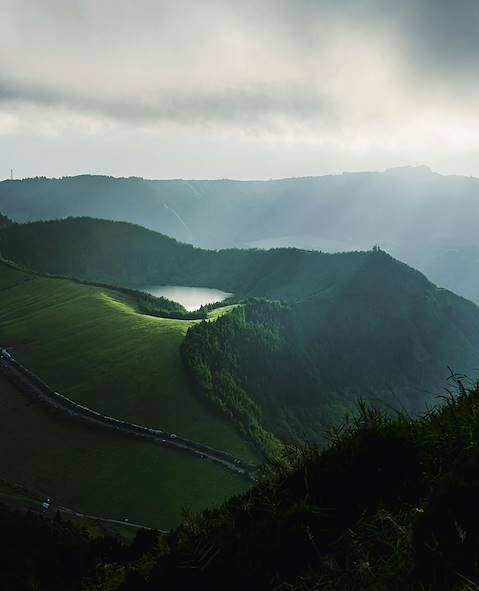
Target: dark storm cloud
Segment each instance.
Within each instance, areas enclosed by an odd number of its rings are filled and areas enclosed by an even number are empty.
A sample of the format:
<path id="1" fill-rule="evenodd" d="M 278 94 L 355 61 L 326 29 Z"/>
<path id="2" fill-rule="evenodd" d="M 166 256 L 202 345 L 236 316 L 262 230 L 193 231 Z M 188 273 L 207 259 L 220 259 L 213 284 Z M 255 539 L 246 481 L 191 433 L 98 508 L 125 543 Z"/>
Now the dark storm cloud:
<path id="1" fill-rule="evenodd" d="M 158 96 L 145 100 L 141 95 L 129 98 L 126 96 L 117 98 L 69 93 L 67 89 L 35 87 L 13 83 L 0 85 L 0 103 L 51 106 L 60 106 L 83 112 L 94 112 L 105 116 L 134 121 L 154 121 L 159 120 L 186 123 L 207 123 L 210 119 L 224 123 L 258 123 L 268 118 L 282 115 L 293 117 L 299 112 L 305 117 L 315 118 L 320 114 L 334 120 L 334 107 L 326 97 L 322 97 L 317 93 L 292 91 L 288 88 L 262 89 L 223 89 L 213 93 L 197 93 L 189 94 L 185 92 L 173 95 L 163 92 Z"/>

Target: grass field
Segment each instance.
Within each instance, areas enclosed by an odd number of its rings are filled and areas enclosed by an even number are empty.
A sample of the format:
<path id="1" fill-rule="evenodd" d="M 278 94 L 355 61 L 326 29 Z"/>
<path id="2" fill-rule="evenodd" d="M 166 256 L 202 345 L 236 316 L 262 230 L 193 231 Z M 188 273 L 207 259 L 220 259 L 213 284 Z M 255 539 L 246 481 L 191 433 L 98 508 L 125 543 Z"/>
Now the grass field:
<path id="1" fill-rule="evenodd" d="M 195 511 L 219 504 L 230 496 L 246 489 L 249 484 L 235 475 L 208 461 L 117 434 L 106 432 L 66 419 L 35 403 L 13 387 L 0 376 L 0 474 L 2 479 L 21 484 L 43 496 L 52 498 L 54 502 L 82 512 L 113 519 L 127 518 L 132 522 L 167 529 L 179 523 L 184 509 Z"/>
<path id="2" fill-rule="evenodd" d="M 109 415 L 145 425 L 158 427 L 229 452 L 248 461 L 257 462 L 258 458 L 246 441 L 242 439 L 231 424 L 211 411 L 192 392 L 180 359 L 179 346 L 192 321 L 162 319 L 138 314 L 132 297 L 116 291 L 64 280 L 28 275 L 0 263 L 0 344 L 14 347 L 14 356 L 57 390 L 76 401 Z M 213 311 L 215 315 L 223 313 L 221 309 Z"/>

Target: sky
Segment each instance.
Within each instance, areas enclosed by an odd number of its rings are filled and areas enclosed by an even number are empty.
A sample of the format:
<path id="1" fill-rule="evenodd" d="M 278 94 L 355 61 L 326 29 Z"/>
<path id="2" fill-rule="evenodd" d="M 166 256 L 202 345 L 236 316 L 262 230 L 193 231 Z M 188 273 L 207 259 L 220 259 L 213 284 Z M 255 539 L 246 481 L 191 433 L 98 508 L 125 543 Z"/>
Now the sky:
<path id="1" fill-rule="evenodd" d="M 15 178 L 35 176 L 61 176 L 86 173 L 155 178 L 281 178 L 424 164 L 441 173 L 479 176 L 479 2 L 475 0 L 74 0 L 0 0 L 0 178 L 8 177 L 13 167 Z"/>

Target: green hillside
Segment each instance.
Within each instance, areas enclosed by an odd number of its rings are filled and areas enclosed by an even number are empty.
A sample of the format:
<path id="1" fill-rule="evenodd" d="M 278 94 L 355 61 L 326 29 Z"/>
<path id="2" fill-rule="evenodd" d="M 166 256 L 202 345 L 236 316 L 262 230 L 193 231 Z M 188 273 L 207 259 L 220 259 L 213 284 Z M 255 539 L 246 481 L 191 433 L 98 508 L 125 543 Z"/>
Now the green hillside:
<path id="1" fill-rule="evenodd" d="M 121 292 L 65 280 L 36 276 L 0 262 L 0 345 L 12 348 L 15 357 L 60 392 L 96 410 L 131 421 L 164 429 L 256 462 L 258 458 L 229 422 L 214 413 L 192 393 L 180 359 L 179 347 L 187 329 L 193 322 L 143 316 L 135 308 L 135 298 Z M 161 448 L 126 437 L 102 432 L 68 420 L 37 405 L 2 379 L 0 383 L 2 413 L 0 474 L 3 479 L 18 482 L 83 512 L 152 525 L 165 529 L 179 522 L 185 507 L 195 511 L 214 504 L 245 488 L 245 482 L 220 467 L 180 452 Z"/>
<path id="2" fill-rule="evenodd" d="M 84 513 L 121 520 L 128 518 L 131 522 L 166 529 L 173 527 L 182 521 L 184 508 L 195 512 L 221 503 L 232 495 L 245 490 L 248 483 L 233 474 L 210 462 L 200 460 L 190 455 L 88 427 L 58 415 L 33 402 L 21 392 L 14 388 L 0 375 L 0 472 L 2 479 L 21 484 L 54 502 Z"/>
<path id="3" fill-rule="evenodd" d="M 52 387 L 76 401 L 109 415 L 149 426 L 155 426 L 249 459 L 253 457 L 247 445 L 224 419 L 214 415 L 192 392 L 180 359 L 179 348 L 186 331 L 193 321 L 172 320 L 142 315 L 136 310 L 134 298 L 120 292 L 60 279 L 52 279 L 20 272 L 4 264 L 0 264 L 0 341 L 3 346 L 13 347 L 15 358 L 40 376 Z"/>

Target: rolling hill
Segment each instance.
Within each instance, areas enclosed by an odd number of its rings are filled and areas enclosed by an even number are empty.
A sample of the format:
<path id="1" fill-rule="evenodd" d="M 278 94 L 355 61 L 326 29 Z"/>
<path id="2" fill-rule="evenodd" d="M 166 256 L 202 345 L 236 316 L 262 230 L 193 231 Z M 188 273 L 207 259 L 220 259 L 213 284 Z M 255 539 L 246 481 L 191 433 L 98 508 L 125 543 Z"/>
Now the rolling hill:
<path id="1" fill-rule="evenodd" d="M 93 409 L 128 421 L 161 428 L 254 461 L 257 457 L 231 424 L 213 412 L 194 395 L 181 362 L 179 348 L 187 329 L 194 321 L 173 320 L 142 315 L 138 312 L 134 298 L 122 292 L 66 280 L 43 277 L 0 263 L 0 346 L 11 348 L 15 358 L 37 374 L 56 390 Z M 177 452 L 73 423 L 60 416 L 52 415 L 40 405 L 33 404 L 24 394 L 2 380 L 2 457 L 1 478 L 22 483 L 83 511 L 121 519 L 125 516 L 144 524 L 167 528 L 178 522 L 185 507 L 196 510 L 224 498 L 245 487 L 243 480 L 205 461 Z"/>
<path id="2" fill-rule="evenodd" d="M 315 294 L 345 280 L 360 267 L 365 254 L 360 252 L 331 254 L 287 248 L 266 250 L 250 249 L 205 250 L 182 243 L 161 234 L 132 224 L 87 218 L 69 218 L 62 220 L 12 225 L 0 231 L 0 252 L 3 257 L 35 270 L 56 275 L 66 275 L 92 281 L 140 287 L 146 285 L 163 284 L 213 287 L 242 296 L 261 296 L 286 299 L 296 299 Z"/>
<path id="3" fill-rule="evenodd" d="M 82 404 L 114 417 L 150 426 L 157 426 L 238 455 L 248 453 L 247 447 L 227 424 L 210 413 L 193 395 L 180 359 L 179 348 L 186 331 L 193 321 L 172 320 L 142 315 L 135 309 L 133 301 L 120 292 L 63 280 L 22 273 L 3 264 L 0 267 L 0 287 L 8 284 L 8 288 L 0 289 L 0 339 L 3 346 L 13 348 L 15 358 L 42 378 L 55 389 Z"/>

